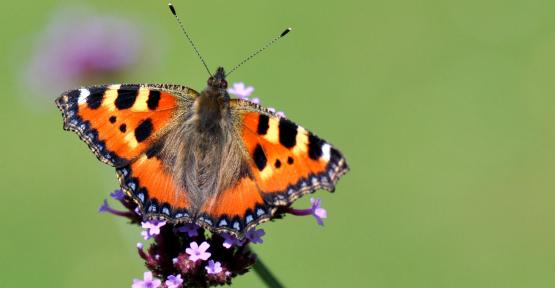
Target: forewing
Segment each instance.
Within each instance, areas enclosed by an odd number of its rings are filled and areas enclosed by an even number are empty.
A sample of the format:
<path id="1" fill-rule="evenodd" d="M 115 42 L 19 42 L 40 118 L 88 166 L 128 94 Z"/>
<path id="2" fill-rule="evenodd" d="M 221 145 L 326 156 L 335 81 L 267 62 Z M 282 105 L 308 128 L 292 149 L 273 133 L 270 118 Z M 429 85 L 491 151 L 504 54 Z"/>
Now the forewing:
<path id="1" fill-rule="evenodd" d="M 163 131 L 178 110 L 179 102 L 195 97 L 196 91 L 180 86 L 143 85 L 133 84 L 122 85 L 118 84 L 87 87 L 63 93 L 56 101 L 58 108 L 62 111 L 64 122 L 64 129 L 76 132 L 102 162 L 118 167 L 126 165 L 145 151 L 156 139 L 158 132 Z"/>
<path id="2" fill-rule="evenodd" d="M 240 129 L 243 142 L 249 157 L 249 161 L 253 175 L 263 197 L 267 203 L 278 206 L 288 206 L 296 199 L 303 195 L 321 188 L 331 191 L 335 190 L 335 185 L 339 178 L 348 171 L 348 165 L 342 154 L 330 144 L 302 127 L 283 117 L 279 117 L 263 108 L 247 101 L 236 100 L 235 104 L 240 112 L 242 125 Z"/>

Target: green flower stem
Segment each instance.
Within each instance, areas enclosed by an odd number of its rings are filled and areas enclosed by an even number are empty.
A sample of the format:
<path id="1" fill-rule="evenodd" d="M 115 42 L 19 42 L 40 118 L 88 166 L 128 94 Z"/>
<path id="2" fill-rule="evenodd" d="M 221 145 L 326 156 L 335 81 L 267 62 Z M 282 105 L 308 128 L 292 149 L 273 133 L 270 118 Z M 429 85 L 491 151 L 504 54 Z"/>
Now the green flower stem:
<path id="1" fill-rule="evenodd" d="M 266 285 L 267 287 L 272 288 L 285 288 L 269 269 L 261 260 L 259 256 L 258 258 L 254 265 L 254 270 Z"/>

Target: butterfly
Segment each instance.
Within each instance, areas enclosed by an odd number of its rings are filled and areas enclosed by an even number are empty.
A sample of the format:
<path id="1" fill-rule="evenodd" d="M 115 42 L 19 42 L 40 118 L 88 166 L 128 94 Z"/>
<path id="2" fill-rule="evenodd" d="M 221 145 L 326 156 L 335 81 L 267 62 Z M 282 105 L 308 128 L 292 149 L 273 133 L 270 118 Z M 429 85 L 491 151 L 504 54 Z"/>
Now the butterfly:
<path id="1" fill-rule="evenodd" d="M 102 162 L 115 167 L 122 190 L 137 203 L 144 219 L 162 219 L 174 223 L 195 223 L 214 232 L 228 232 L 242 239 L 248 230 L 273 217 L 279 208 L 288 207 L 301 196 L 321 188 L 333 191 L 337 180 L 350 169 L 343 155 L 330 144 L 297 124 L 247 100 L 233 99 L 228 95 L 224 69 L 220 67 L 207 81 L 207 87 L 200 93 L 186 86 L 158 84 L 124 84 L 93 86 L 65 92 L 55 101 L 63 116 L 64 129 L 76 132 Z"/>

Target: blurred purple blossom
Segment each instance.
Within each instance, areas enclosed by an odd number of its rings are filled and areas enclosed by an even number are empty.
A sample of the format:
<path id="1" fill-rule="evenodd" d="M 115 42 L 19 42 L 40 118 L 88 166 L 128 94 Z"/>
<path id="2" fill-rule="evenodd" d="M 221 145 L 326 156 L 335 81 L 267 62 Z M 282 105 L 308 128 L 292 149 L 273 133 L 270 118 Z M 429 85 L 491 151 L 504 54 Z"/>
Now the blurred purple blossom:
<path id="1" fill-rule="evenodd" d="M 207 242 L 202 242 L 199 247 L 199 245 L 195 242 L 194 241 L 190 243 L 190 247 L 185 249 L 186 253 L 189 255 L 189 259 L 194 262 L 198 260 L 207 260 L 211 255 L 211 253 L 207 251 L 210 246 Z"/>
<path id="2" fill-rule="evenodd" d="M 139 24 L 118 15 L 110 15 L 98 13 L 91 9 L 79 7 L 79 8 L 66 8 L 54 12 L 33 44 L 34 49 L 31 54 L 23 76 L 24 85 L 36 91 L 36 93 L 52 99 L 64 91 L 75 87 L 103 82 L 111 83 L 121 79 L 117 76 L 128 71 L 140 60 L 143 53 L 143 37 Z"/>
<path id="3" fill-rule="evenodd" d="M 252 93 L 254 91 L 254 87 L 252 86 L 247 86 L 242 82 L 237 82 L 239 83 L 234 83 L 232 88 L 228 88 L 227 92 L 238 97 L 240 99 L 246 100 Z"/>
<path id="4" fill-rule="evenodd" d="M 132 288 L 157 288 L 161 286 L 161 280 L 154 278 L 152 272 L 149 271 L 144 273 L 144 279 L 142 280 L 138 279 L 134 279 L 133 281 Z"/>

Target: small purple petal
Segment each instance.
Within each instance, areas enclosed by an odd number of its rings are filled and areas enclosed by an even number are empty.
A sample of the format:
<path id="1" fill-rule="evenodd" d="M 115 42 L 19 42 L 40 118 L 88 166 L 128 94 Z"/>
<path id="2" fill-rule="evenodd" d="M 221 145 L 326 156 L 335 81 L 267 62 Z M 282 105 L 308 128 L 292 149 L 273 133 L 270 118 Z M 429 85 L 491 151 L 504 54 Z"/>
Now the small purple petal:
<path id="1" fill-rule="evenodd" d="M 190 243 L 190 248 L 186 248 L 185 252 L 189 255 L 189 259 L 194 262 L 198 261 L 199 260 L 207 260 L 211 255 L 211 253 L 206 251 L 210 246 L 206 241 L 202 242 L 200 246 L 194 241 Z"/>
<path id="2" fill-rule="evenodd" d="M 263 229 L 259 229 L 253 228 L 246 232 L 246 238 L 252 242 L 250 243 L 259 244 L 263 243 L 263 241 L 261 237 L 265 235 L 265 231 Z"/>
<path id="3" fill-rule="evenodd" d="M 147 234 L 151 237 L 155 235 L 161 234 L 160 233 L 160 228 L 166 224 L 166 221 L 154 220 L 148 220 L 150 221 L 142 222 L 141 223 L 142 228 L 146 229 Z M 144 237 L 145 236 L 141 233 L 143 236 Z M 146 237 L 145 240 L 147 240 Z"/>
<path id="4" fill-rule="evenodd" d="M 143 243 L 139 242 L 138 242 L 136 246 L 138 249 L 143 249 L 144 247 Z"/>
<path id="5" fill-rule="evenodd" d="M 206 269 L 208 274 L 217 274 L 223 271 L 223 269 L 220 262 L 214 262 L 213 260 L 209 260 L 208 263 L 208 265 L 204 268 Z"/>
<path id="6" fill-rule="evenodd" d="M 225 247 L 227 249 L 231 248 L 233 246 L 242 246 L 243 244 L 243 242 L 232 235 L 228 233 L 221 233 L 223 234 L 219 234 L 224 238 L 223 247 Z"/>
<path id="7" fill-rule="evenodd" d="M 104 200 L 103 204 L 99 207 L 98 212 L 102 213 L 103 212 L 108 212 L 110 211 L 110 207 L 108 203 L 107 199 L 104 199 Z"/>
<path id="8" fill-rule="evenodd" d="M 182 279 L 180 274 L 176 275 L 178 276 L 171 275 L 167 277 L 169 278 L 165 281 L 165 285 L 168 287 L 166 288 L 177 288 L 182 287 L 183 279 Z"/>
<path id="9" fill-rule="evenodd" d="M 272 113 L 275 113 L 276 112 L 275 108 L 271 107 L 267 108 L 268 111 Z"/>
<path id="10" fill-rule="evenodd" d="M 278 111 L 277 113 L 276 111 L 276 116 L 280 118 L 284 118 L 285 117 L 285 113 L 282 111 Z"/>
<path id="11" fill-rule="evenodd" d="M 320 207 L 321 203 L 321 199 L 317 198 L 318 199 L 312 198 L 310 200 L 311 204 L 311 208 L 312 214 L 316 219 L 318 224 L 323 226 L 323 219 L 327 218 L 327 211 L 323 208 Z"/>
<path id="12" fill-rule="evenodd" d="M 120 189 L 115 190 L 114 192 L 110 193 L 110 196 L 114 199 L 119 201 L 123 200 L 125 195 L 124 192 Z"/>
<path id="13" fill-rule="evenodd" d="M 242 82 L 238 82 L 240 83 L 234 83 L 232 88 L 228 88 L 227 92 L 240 98 L 241 99 L 246 98 L 250 96 L 254 90 L 254 87 L 250 86 L 246 87 L 244 83 Z"/>
<path id="14" fill-rule="evenodd" d="M 145 271 L 143 280 L 138 279 L 134 279 L 133 281 L 132 288 L 159 288 L 161 285 L 161 280 L 158 279 L 153 277 L 152 272 L 148 271 L 150 272 L 146 272 Z"/>
<path id="15" fill-rule="evenodd" d="M 260 105 L 260 100 L 257 96 L 256 98 L 252 98 L 250 101 L 253 103 L 258 105 L 259 103 Z"/>
<path id="16" fill-rule="evenodd" d="M 148 233 L 148 230 L 145 230 L 140 233 L 144 240 L 148 240 L 152 238 L 153 236 Z"/>
<path id="17" fill-rule="evenodd" d="M 197 225 L 193 223 L 188 223 L 176 229 L 179 232 L 187 233 L 188 235 L 188 237 L 194 237 L 198 236 L 198 229 L 199 229 L 198 225 Z"/>
<path id="18" fill-rule="evenodd" d="M 307 209 L 300 209 L 288 208 L 286 212 L 297 216 L 304 216 L 311 215 L 315 217 L 319 225 L 323 225 L 323 219 L 327 218 L 327 213 L 326 209 L 325 209 L 320 206 L 322 201 L 318 198 L 312 198 L 310 199 L 311 205 L 311 207 Z"/>

